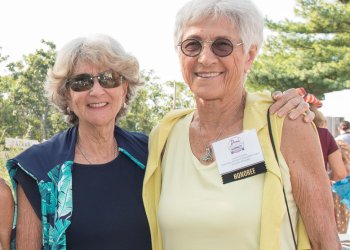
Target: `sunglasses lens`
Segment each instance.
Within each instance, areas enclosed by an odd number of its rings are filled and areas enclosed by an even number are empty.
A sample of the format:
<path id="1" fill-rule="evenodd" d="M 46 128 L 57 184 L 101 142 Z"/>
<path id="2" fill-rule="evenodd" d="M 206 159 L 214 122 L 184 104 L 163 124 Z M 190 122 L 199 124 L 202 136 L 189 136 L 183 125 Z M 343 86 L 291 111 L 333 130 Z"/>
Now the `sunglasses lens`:
<path id="1" fill-rule="evenodd" d="M 113 76 L 113 75 L 112 71 L 105 71 L 107 72 L 100 73 L 98 77 L 98 80 L 101 86 L 105 88 L 114 88 L 119 86 L 120 84 L 120 82 L 115 80 Z"/>
<path id="2" fill-rule="evenodd" d="M 113 72 L 109 70 L 98 74 L 99 75 L 95 76 L 88 74 L 83 74 L 77 75 L 73 77 L 67 81 L 67 85 L 74 91 L 79 92 L 88 90 L 92 88 L 94 84 L 94 78 L 97 78 L 100 85 L 104 88 L 113 88 L 118 87 L 121 83 L 121 78 L 120 81 L 116 81 L 114 77 L 113 76 Z"/>
<path id="3" fill-rule="evenodd" d="M 202 44 L 198 41 L 194 39 L 187 39 L 181 43 L 181 49 L 184 54 L 188 56 L 193 57 L 197 56 L 201 51 L 202 47 Z"/>
<path id="4" fill-rule="evenodd" d="M 231 54 L 233 50 L 233 45 L 231 41 L 227 39 L 216 39 L 212 44 L 212 50 L 217 56 L 221 57 L 225 57 Z"/>
<path id="5" fill-rule="evenodd" d="M 234 48 L 234 47 L 231 41 L 227 39 L 221 38 L 220 38 L 212 42 L 211 46 L 212 52 L 216 55 L 220 57 L 225 57 L 231 54 Z M 202 48 L 202 42 L 199 41 L 195 39 L 187 39 L 181 43 L 181 49 L 183 53 L 187 56 L 192 57 L 198 56 L 201 52 Z"/>
<path id="6" fill-rule="evenodd" d="M 69 84 L 71 89 L 74 91 L 78 92 L 85 91 L 91 89 L 94 83 L 92 78 L 91 75 L 87 74 L 82 74 L 74 77 L 68 81 Z"/>

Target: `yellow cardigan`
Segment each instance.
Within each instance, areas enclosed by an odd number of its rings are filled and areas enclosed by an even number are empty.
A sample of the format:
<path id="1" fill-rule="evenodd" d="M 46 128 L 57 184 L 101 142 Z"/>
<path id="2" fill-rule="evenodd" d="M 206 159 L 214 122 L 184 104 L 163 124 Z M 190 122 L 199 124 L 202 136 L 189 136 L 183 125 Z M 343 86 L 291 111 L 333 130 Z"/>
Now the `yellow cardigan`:
<path id="1" fill-rule="evenodd" d="M 269 138 L 266 115 L 268 107 L 273 103 L 269 92 L 258 92 L 260 93 L 248 94 L 244 113 L 243 126 L 244 130 L 256 129 L 263 152 L 267 167 L 263 192 L 260 241 L 260 250 L 276 250 L 280 248 L 280 240 L 279 238 L 282 219 L 286 211 L 283 194 L 280 169 L 275 158 L 271 144 L 266 138 Z M 160 122 L 158 126 L 153 129 L 150 135 L 149 146 L 149 153 L 143 188 L 143 199 L 146 212 L 150 226 L 153 250 L 162 250 L 162 244 L 160 228 L 157 219 L 158 209 L 161 187 L 161 155 L 166 143 L 167 138 L 173 126 L 179 119 L 193 111 L 195 109 L 184 109 L 182 110 L 175 110 L 167 114 Z M 311 249 L 308 237 L 303 223 L 301 217 L 299 217 L 297 228 L 298 234 L 298 249 L 304 250 Z M 281 154 L 279 150 L 283 124 L 283 120 L 272 114 L 271 119 L 273 134 L 277 151 Z"/>

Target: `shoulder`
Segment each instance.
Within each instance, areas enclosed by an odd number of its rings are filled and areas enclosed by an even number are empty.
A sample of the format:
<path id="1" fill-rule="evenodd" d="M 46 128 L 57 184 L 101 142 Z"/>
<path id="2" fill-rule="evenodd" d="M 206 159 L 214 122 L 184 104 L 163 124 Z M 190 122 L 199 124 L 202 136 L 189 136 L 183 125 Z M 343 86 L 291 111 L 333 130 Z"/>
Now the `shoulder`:
<path id="1" fill-rule="evenodd" d="M 331 134 L 327 128 L 321 128 L 317 127 L 317 131 L 319 135 L 320 139 L 323 139 L 321 138 L 328 140 L 334 140 L 334 138 L 332 134 Z"/>
<path id="2" fill-rule="evenodd" d="M 21 159 L 23 158 L 36 156 L 38 155 L 42 157 L 48 156 L 57 155 L 57 150 L 61 150 L 65 151 L 68 150 L 67 146 L 71 144 L 75 143 L 74 140 L 76 132 L 76 127 L 72 127 L 68 129 L 55 135 L 49 139 L 38 144 L 32 146 L 17 156 L 16 158 Z"/>
<path id="3" fill-rule="evenodd" d="M 307 123 L 303 121 L 303 117 L 298 117 L 297 119 L 293 120 L 289 119 L 285 119 L 283 129 L 284 127 L 284 132 L 289 132 L 295 135 L 296 137 L 301 136 L 309 136 L 316 137 L 318 138 L 317 134 L 317 130 L 316 126 L 312 123 Z"/>
<path id="4" fill-rule="evenodd" d="M 177 122 L 180 119 L 194 112 L 196 110 L 194 109 L 176 109 L 178 110 L 173 110 L 167 113 L 160 121 L 152 130 L 150 134 L 150 137 L 152 140 L 160 135 L 160 132 L 165 132 L 161 135 L 167 136 L 169 132 L 172 128 Z"/>
<path id="5" fill-rule="evenodd" d="M 123 149 L 127 151 L 128 153 L 139 161 L 144 165 L 146 165 L 148 156 L 148 136 L 143 133 L 138 132 L 134 132 L 128 131 L 119 127 L 116 127 L 115 132 L 115 137 L 117 140 L 118 146 Z"/>
<path id="6" fill-rule="evenodd" d="M 259 91 L 257 92 L 249 92 L 247 93 L 246 102 L 246 108 L 252 108 L 260 110 L 260 109 L 267 110 L 270 105 L 274 103 L 274 102 L 271 96 L 271 92 L 267 91 Z"/>
<path id="7" fill-rule="evenodd" d="M 119 127 L 116 127 L 116 130 L 117 138 L 123 140 L 127 141 L 132 144 L 146 144 L 147 146 L 148 140 L 148 136 L 145 134 L 140 132 L 128 131 Z"/>
<path id="8" fill-rule="evenodd" d="M 76 127 L 72 127 L 54 136 L 48 140 L 38 144 L 32 146 L 14 158 L 9 160 L 10 164 L 15 165 L 20 164 L 25 171 L 30 173 L 39 179 L 47 179 L 47 173 L 54 167 L 67 161 L 72 161 L 74 158 L 74 152 L 76 137 Z"/>
<path id="9" fill-rule="evenodd" d="M 245 107 L 245 116 L 246 114 L 254 116 L 254 119 L 258 119 L 258 117 L 260 117 L 259 119 L 266 119 L 266 115 L 269 108 L 273 103 L 273 101 L 270 92 L 266 91 L 261 92 L 247 93 Z"/>

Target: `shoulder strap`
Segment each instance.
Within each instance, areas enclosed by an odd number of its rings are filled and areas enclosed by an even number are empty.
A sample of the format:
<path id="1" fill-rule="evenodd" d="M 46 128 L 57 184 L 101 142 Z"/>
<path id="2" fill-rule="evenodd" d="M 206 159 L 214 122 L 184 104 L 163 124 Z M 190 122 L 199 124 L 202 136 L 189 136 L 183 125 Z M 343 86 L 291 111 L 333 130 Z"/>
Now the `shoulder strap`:
<path id="1" fill-rule="evenodd" d="M 271 143 L 274 153 L 276 160 L 279 166 L 279 162 L 277 153 L 272 132 L 270 116 L 270 111 L 268 108 L 267 114 L 267 118 L 269 135 Z M 287 212 L 290 224 L 291 231 L 295 248 L 296 250 L 297 248 L 297 244 L 295 236 L 291 219 L 289 208 L 287 200 L 285 190 L 283 185 L 283 190 L 284 198 L 287 210 Z"/>

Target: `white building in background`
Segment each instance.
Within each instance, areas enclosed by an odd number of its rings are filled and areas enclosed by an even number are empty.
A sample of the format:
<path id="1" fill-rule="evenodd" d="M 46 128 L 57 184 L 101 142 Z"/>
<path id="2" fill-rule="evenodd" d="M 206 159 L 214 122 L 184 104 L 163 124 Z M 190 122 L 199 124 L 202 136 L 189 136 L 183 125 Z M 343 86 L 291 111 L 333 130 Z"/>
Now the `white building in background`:
<path id="1" fill-rule="evenodd" d="M 334 136 L 338 135 L 337 127 L 341 120 L 346 120 L 350 121 L 350 89 L 346 89 L 344 90 L 331 92 L 325 94 L 325 99 L 322 101 L 323 105 L 320 110 L 327 118 L 328 124 L 328 128 Z"/>

